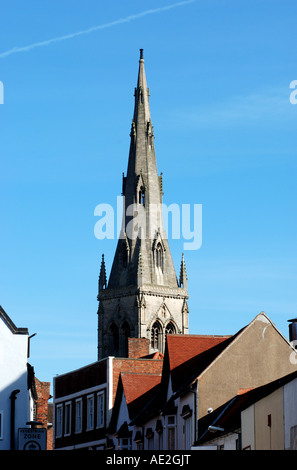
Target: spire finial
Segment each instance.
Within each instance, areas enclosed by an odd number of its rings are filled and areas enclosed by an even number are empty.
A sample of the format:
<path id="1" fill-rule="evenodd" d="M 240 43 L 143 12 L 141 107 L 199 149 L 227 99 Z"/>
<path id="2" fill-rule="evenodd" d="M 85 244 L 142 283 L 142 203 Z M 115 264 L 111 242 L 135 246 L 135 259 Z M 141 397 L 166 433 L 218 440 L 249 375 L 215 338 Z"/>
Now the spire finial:
<path id="1" fill-rule="evenodd" d="M 182 258 L 180 270 L 180 274 L 179 283 L 180 287 L 187 289 L 187 277 L 186 268 L 185 264 L 184 253 L 182 253 Z"/>
<path id="2" fill-rule="evenodd" d="M 143 60 L 143 49 L 140 49 L 140 60 Z"/>
<path id="3" fill-rule="evenodd" d="M 98 286 L 99 288 L 99 292 L 103 289 L 107 287 L 106 271 L 105 266 L 104 254 L 102 254 L 102 258 L 100 270 Z"/>

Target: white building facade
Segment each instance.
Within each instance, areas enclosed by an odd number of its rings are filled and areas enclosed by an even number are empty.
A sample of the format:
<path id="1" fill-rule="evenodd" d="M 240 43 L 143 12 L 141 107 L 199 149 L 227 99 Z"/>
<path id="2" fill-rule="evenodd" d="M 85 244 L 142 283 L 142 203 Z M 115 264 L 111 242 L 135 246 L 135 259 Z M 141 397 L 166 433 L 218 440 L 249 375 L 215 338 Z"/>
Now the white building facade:
<path id="1" fill-rule="evenodd" d="M 31 427 L 25 424 L 33 420 L 34 402 L 34 390 L 31 385 L 34 383 L 34 374 L 33 369 L 28 363 L 28 348 L 29 336 L 27 328 L 17 328 L 0 305 L 0 450 L 11 450 L 18 449 L 18 428 Z"/>

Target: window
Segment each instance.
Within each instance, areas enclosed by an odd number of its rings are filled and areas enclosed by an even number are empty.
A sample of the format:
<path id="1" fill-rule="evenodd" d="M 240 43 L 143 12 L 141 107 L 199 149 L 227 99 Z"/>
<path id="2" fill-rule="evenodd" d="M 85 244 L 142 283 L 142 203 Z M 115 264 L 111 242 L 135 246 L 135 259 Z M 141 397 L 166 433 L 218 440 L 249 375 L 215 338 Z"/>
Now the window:
<path id="1" fill-rule="evenodd" d="M 188 404 L 185 404 L 182 409 L 181 417 L 184 419 L 183 431 L 184 435 L 184 449 L 191 449 L 192 439 L 192 410 Z"/>
<path id="2" fill-rule="evenodd" d="M 162 350 L 162 328 L 161 324 L 157 321 L 153 324 L 151 332 L 151 346 L 153 349 L 157 349 Z"/>
<path id="3" fill-rule="evenodd" d="M 159 432 L 158 435 L 158 448 L 159 450 L 163 450 L 163 432 Z"/>
<path id="4" fill-rule="evenodd" d="M 165 331 L 166 335 L 169 334 L 175 334 L 175 328 L 172 322 L 169 322 L 166 327 Z"/>
<path id="5" fill-rule="evenodd" d="M 146 432 L 147 445 L 147 449 L 149 450 L 153 450 L 154 448 L 154 433 L 152 429 L 153 428 L 148 428 Z"/>
<path id="6" fill-rule="evenodd" d="M 122 246 L 122 264 L 123 268 L 126 268 L 128 264 L 128 255 L 127 248 L 125 243 L 123 243 Z"/>
<path id="7" fill-rule="evenodd" d="M 82 432 L 82 399 L 80 398 L 81 399 L 77 399 L 75 405 L 75 432 L 78 433 Z"/>
<path id="8" fill-rule="evenodd" d="M 120 352 L 121 356 L 126 357 L 128 356 L 128 338 L 131 336 L 130 327 L 127 321 L 124 321 L 124 322 L 121 327 L 120 333 L 121 333 L 120 341 L 121 343 L 120 348 Z"/>
<path id="9" fill-rule="evenodd" d="M 168 416 L 167 419 L 167 449 L 170 450 L 175 450 L 175 416 Z"/>
<path id="10" fill-rule="evenodd" d="M 94 427 L 94 395 L 91 395 L 87 397 L 87 431 L 90 430 L 92 430 Z"/>
<path id="11" fill-rule="evenodd" d="M 57 405 L 56 414 L 56 437 L 62 437 L 62 429 L 63 417 L 63 409 L 62 405 Z"/>
<path id="12" fill-rule="evenodd" d="M 2 441 L 3 437 L 3 411 L 0 411 L 0 438 Z"/>
<path id="13" fill-rule="evenodd" d="M 158 450 L 162 450 L 163 448 L 163 425 L 161 420 L 157 420 L 156 427 L 157 438 L 158 446 Z"/>
<path id="14" fill-rule="evenodd" d="M 136 444 L 136 449 L 139 450 L 143 450 L 144 446 L 143 445 L 143 432 L 138 430 L 135 435 L 134 441 Z"/>
<path id="15" fill-rule="evenodd" d="M 143 186 L 141 186 L 138 194 L 138 203 L 143 205 L 144 207 L 145 203 L 145 190 Z"/>
<path id="16" fill-rule="evenodd" d="M 148 450 L 153 450 L 154 448 L 154 440 L 153 436 L 149 437 L 147 440 L 148 446 Z"/>
<path id="17" fill-rule="evenodd" d="M 118 326 L 114 323 L 112 323 L 109 329 L 110 347 L 110 352 L 116 354 L 119 352 L 119 331 Z"/>
<path id="18" fill-rule="evenodd" d="M 161 270 L 163 271 L 163 251 L 161 243 L 158 243 L 156 247 L 155 257 L 156 263 L 156 267 Z"/>
<path id="19" fill-rule="evenodd" d="M 67 402 L 66 404 L 65 402 L 65 416 L 64 431 L 64 435 L 67 436 L 71 434 L 71 402 Z"/>
<path id="20" fill-rule="evenodd" d="M 189 417 L 185 419 L 184 424 L 184 449 L 191 449 L 191 418 Z"/>
<path id="21" fill-rule="evenodd" d="M 120 438 L 119 441 L 119 450 L 125 450 L 123 449 L 130 450 L 131 450 L 131 438 Z"/>
<path id="22" fill-rule="evenodd" d="M 104 392 L 99 392 L 97 395 L 97 425 L 96 423 L 97 428 L 105 427 L 104 426 L 104 419 L 105 415 L 104 410 L 105 403 L 104 396 Z"/>

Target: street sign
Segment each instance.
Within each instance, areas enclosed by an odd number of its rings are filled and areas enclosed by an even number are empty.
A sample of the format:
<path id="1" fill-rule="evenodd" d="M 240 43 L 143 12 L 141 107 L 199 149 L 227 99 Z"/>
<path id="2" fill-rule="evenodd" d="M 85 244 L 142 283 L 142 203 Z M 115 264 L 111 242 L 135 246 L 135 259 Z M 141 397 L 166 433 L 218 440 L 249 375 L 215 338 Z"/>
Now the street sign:
<path id="1" fill-rule="evenodd" d="M 47 433 L 45 428 L 19 428 L 19 433 L 18 446 L 19 450 L 46 450 L 46 433 Z"/>

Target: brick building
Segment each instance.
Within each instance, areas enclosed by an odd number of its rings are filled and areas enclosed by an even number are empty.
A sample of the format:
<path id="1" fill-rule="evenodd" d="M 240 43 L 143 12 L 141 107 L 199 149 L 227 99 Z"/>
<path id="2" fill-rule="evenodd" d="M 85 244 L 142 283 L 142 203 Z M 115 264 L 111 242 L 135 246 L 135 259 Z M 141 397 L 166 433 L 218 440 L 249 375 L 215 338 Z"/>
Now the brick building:
<path id="1" fill-rule="evenodd" d="M 81 368 L 54 378 L 54 402 L 55 424 L 54 449 L 105 449 L 109 447 L 108 434 L 112 412 L 121 374 L 126 373 L 148 374 L 161 376 L 163 364 L 163 358 L 161 354 L 149 355 L 149 342 L 145 339 L 129 338 L 129 352 L 131 349 L 131 357 L 125 358 L 108 357 Z"/>
<path id="2" fill-rule="evenodd" d="M 36 422 L 41 423 L 40 425 L 37 425 L 37 427 L 45 428 L 47 431 L 47 450 L 53 450 L 53 404 L 49 401 L 51 397 L 50 392 L 50 382 L 43 382 L 35 377 L 35 387 L 37 399 L 36 398 L 35 415 L 34 417 Z"/>

